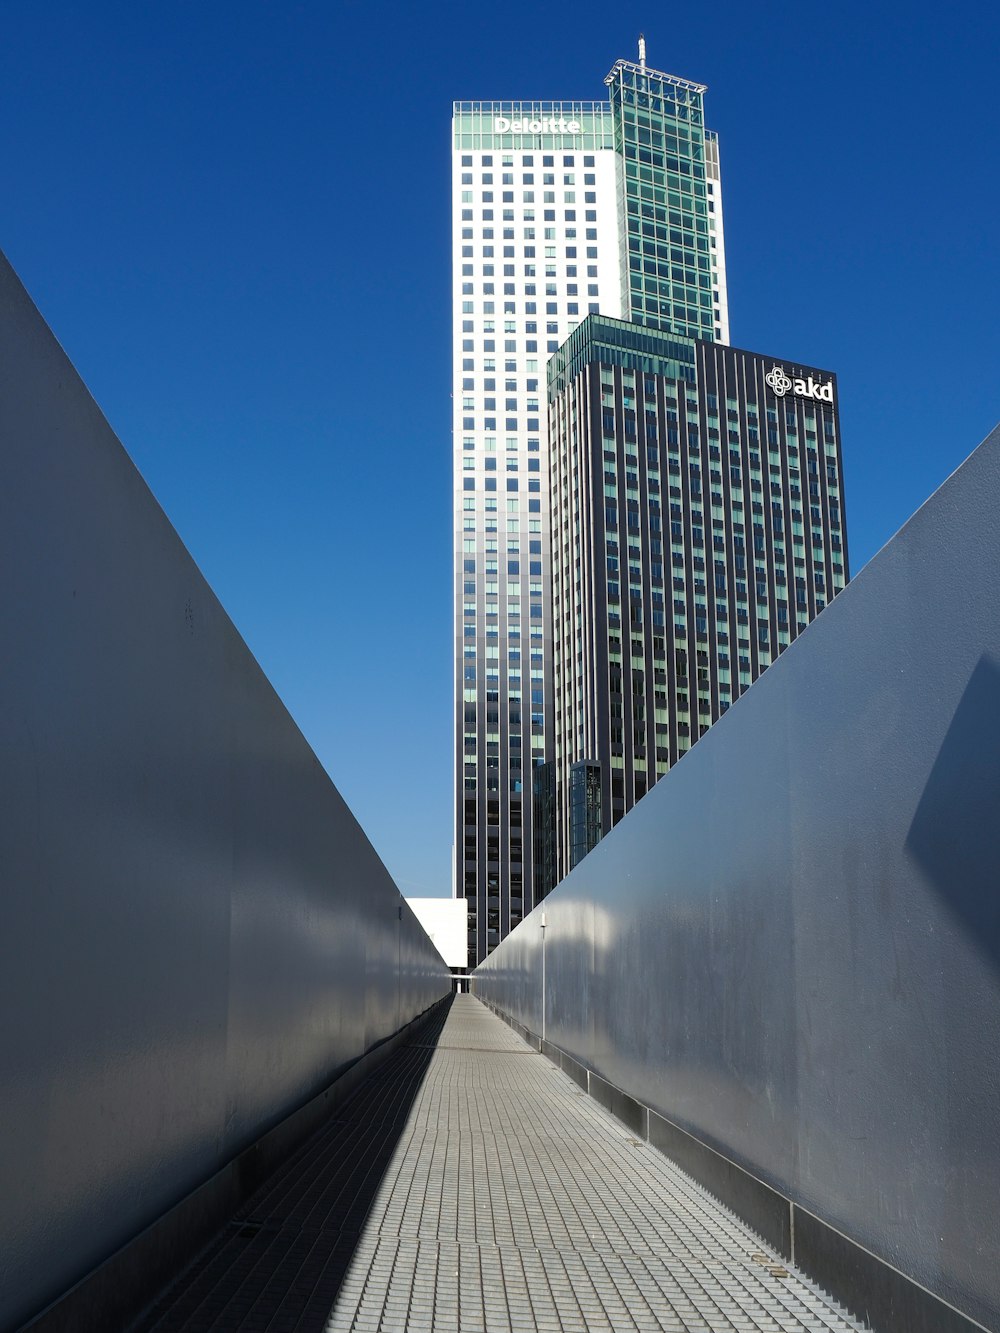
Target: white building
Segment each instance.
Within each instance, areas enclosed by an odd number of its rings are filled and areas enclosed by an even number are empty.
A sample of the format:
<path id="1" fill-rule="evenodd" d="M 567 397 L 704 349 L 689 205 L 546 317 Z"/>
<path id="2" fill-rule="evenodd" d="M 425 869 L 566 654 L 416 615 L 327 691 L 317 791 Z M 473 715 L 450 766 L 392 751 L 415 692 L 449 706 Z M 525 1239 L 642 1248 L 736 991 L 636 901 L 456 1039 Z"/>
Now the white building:
<path id="1" fill-rule="evenodd" d="M 454 897 L 446 898 L 412 897 L 405 900 L 449 967 L 465 970 L 467 963 L 466 914 L 464 901 Z"/>

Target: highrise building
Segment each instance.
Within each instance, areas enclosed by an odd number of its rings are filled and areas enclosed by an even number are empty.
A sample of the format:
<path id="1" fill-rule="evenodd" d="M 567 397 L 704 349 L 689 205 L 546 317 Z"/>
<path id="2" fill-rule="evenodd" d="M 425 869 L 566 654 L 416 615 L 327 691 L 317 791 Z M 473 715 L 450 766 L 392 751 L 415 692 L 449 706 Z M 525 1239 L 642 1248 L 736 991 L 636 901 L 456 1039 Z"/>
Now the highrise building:
<path id="1" fill-rule="evenodd" d="M 551 754 L 554 741 L 546 367 L 549 358 L 589 313 L 621 316 L 705 341 L 728 341 L 718 143 L 704 124 L 703 85 L 646 68 L 642 45 L 639 62 L 618 61 L 607 77 L 607 101 L 456 102 L 453 121 L 453 198 L 456 703 L 456 892 L 467 899 L 470 965 L 474 965 L 534 906 L 532 770 Z"/>
<path id="2" fill-rule="evenodd" d="M 567 874 L 791 642 L 847 581 L 837 389 L 830 372 L 591 314 L 549 361 L 554 735 L 547 810 L 555 846 L 538 868 L 552 883 Z"/>

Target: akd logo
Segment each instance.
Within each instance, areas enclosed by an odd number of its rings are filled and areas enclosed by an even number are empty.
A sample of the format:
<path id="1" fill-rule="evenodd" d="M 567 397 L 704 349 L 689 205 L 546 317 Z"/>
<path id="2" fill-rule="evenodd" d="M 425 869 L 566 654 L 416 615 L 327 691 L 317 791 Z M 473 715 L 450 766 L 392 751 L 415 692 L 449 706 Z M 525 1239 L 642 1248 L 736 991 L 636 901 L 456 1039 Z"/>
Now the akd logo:
<path id="1" fill-rule="evenodd" d="M 778 398 L 782 398 L 790 391 L 796 396 L 807 398 L 823 402 L 833 403 L 833 380 L 824 383 L 815 381 L 811 375 L 804 379 L 800 378 L 793 379 L 788 376 L 783 366 L 775 364 L 765 376 L 765 381 Z"/>

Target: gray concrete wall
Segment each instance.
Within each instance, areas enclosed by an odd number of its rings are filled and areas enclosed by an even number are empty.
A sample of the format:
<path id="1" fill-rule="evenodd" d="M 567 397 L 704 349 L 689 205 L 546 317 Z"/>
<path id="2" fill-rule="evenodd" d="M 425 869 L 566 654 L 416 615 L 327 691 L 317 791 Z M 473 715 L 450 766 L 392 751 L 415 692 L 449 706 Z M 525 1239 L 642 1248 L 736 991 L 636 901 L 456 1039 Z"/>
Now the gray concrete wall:
<path id="1" fill-rule="evenodd" d="M 2 876 L 0 967 L 0 1328 L 26 1318 L 329 1081 L 343 1067 L 450 990 L 449 973 L 330 780 L 282 705 L 8 265 L 0 258 L 0 868 Z"/>
<path id="2" fill-rule="evenodd" d="M 1000 1327 L 1000 632 L 1000 431 L 994 433 L 716 726 L 546 900 L 547 1039 L 727 1155 L 935 1293 L 991 1327 Z M 540 909 L 536 909 L 479 969 L 476 990 L 536 1033 L 541 1031 Z"/>

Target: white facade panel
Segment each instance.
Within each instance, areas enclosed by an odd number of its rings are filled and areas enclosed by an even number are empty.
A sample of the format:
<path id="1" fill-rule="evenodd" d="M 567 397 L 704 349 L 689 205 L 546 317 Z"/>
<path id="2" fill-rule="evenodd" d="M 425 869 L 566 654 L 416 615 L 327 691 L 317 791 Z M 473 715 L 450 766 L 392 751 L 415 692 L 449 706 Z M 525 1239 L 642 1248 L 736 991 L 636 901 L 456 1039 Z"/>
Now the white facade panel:
<path id="1" fill-rule="evenodd" d="M 466 907 L 464 901 L 453 897 L 445 898 L 412 897 L 405 900 L 449 968 L 465 968 L 467 961 L 466 921 Z"/>

